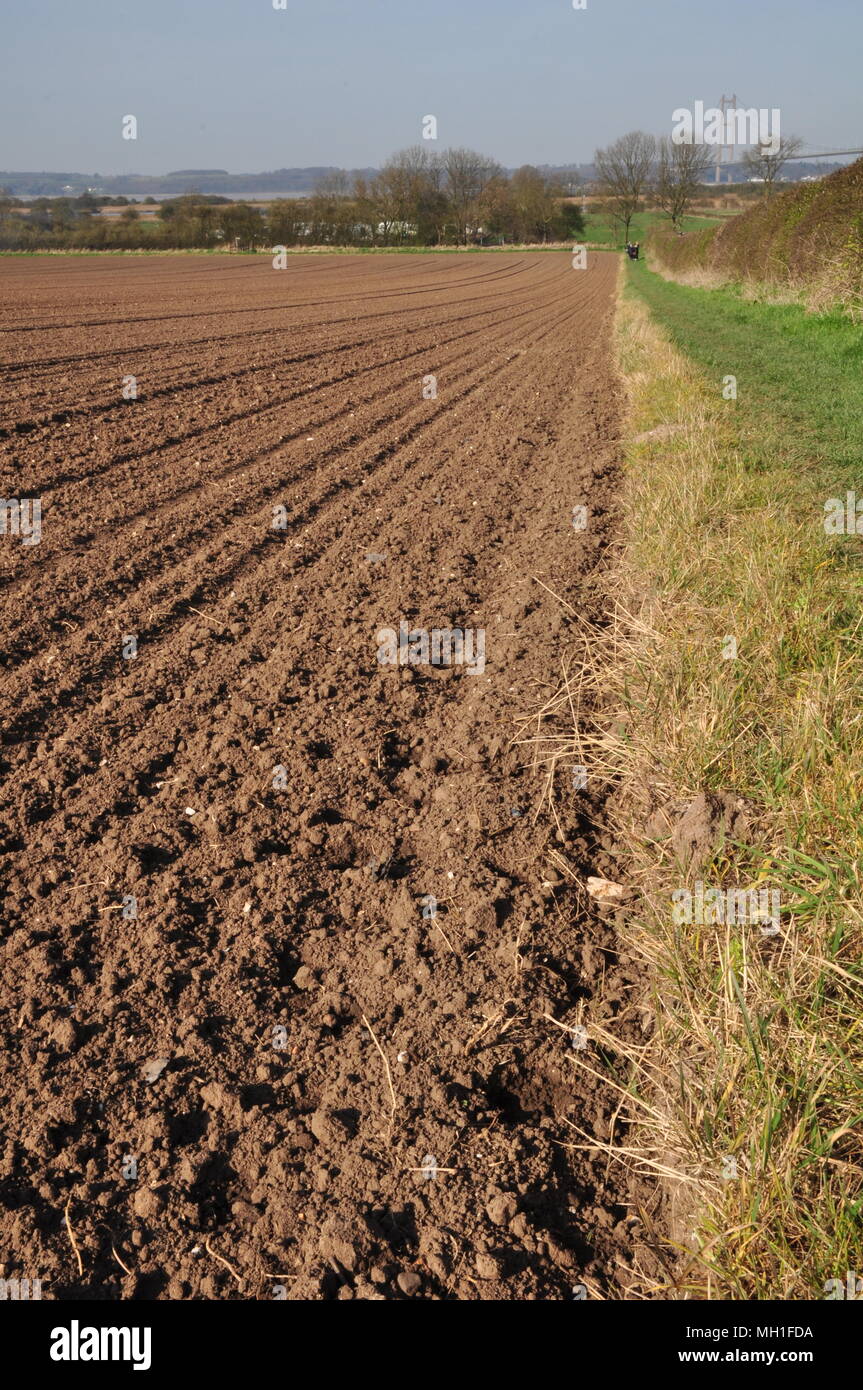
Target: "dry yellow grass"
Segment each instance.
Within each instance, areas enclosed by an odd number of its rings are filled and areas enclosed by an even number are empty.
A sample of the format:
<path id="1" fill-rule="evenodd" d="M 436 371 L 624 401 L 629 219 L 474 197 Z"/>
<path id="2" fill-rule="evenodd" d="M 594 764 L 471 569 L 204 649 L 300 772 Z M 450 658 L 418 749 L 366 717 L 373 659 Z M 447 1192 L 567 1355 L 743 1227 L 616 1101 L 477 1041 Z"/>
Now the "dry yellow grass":
<path id="1" fill-rule="evenodd" d="M 846 573 L 819 526 L 786 505 L 780 479 L 746 468 L 734 407 L 675 350 L 640 300 L 628 293 L 620 299 L 617 327 L 618 364 L 629 395 L 623 545 L 610 577 L 614 621 L 606 631 L 585 631 L 556 698 L 546 706 L 537 738 L 551 796 L 557 772 L 570 761 L 588 766 L 610 788 L 609 819 L 639 891 L 637 906 L 622 919 L 625 944 L 644 958 L 655 1025 L 647 1046 L 627 1052 L 633 1070 L 627 1099 L 635 1138 L 618 1158 L 662 1177 L 672 1198 L 672 1242 L 680 1253 L 676 1276 L 658 1295 L 743 1299 L 823 1298 L 826 1281 L 863 1268 L 860 1219 L 863 1191 L 860 1138 L 863 1086 L 860 958 L 863 939 L 858 777 L 863 758 L 863 679 L 858 628 L 836 620 L 847 600 Z M 757 922 L 682 925 L 674 919 L 671 893 L 691 885 L 663 836 L 645 825 L 655 807 L 681 805 L 703 788 L 733 792 L 754 808 L 747 845 L 723 845 L 701 876 L 712 885 L 755 884 L 781 893 L 779 933 L 767 937 Z M 721 656 L 728 635 L 737 640 L 737 659 Z"/>

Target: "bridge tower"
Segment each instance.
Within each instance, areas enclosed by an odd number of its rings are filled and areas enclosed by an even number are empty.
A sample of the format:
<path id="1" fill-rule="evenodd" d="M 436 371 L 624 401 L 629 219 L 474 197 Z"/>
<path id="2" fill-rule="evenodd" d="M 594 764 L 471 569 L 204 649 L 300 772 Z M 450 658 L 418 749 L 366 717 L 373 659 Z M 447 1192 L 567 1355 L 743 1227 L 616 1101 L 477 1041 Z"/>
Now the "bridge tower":
<path id="1" fill-rule="evenodd" d="M 720 184 L 722 180 L 722 166 L 724 153 L 728 151 L 728 163 L 734 163 L 736 146 L 733 141 L 729 144 L 721 144 L 717 146 L 715 166 L 715 184 Z M 720 104 L 723 118 L 723 130 L 727 129 L 725 124 L 726 118 L 726 112 L 739 109 L 736 94 L 728 98 L 723 94 Z"/>

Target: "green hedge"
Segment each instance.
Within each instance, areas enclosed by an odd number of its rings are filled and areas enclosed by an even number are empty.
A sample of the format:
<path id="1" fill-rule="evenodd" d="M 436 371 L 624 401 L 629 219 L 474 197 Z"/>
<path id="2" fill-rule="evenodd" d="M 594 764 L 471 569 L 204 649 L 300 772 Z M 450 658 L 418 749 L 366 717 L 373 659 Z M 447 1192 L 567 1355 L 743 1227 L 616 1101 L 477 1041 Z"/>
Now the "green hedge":
<path id="1" fill-rule="evenodd" d="M 863 311 L 863 158 L 823 180 L 801 185 L 761 200 L 755 207 L 710 229 L 679 236 L 664 228 L 651 236 L 650 243 L 658 260 L 671 272 L 709 271 L 721 280 L 799 290 L 815 309 L 837 305 L 857 315 Z"/>

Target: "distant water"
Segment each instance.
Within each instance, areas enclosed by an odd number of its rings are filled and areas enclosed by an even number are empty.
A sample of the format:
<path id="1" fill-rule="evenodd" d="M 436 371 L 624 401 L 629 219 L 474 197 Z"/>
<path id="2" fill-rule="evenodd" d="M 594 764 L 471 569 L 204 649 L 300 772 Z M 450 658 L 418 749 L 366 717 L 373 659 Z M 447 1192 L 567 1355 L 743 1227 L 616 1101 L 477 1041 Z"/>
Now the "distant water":
<path id="1" fill-rule="evenodd" d="M 248 202 L 311 197 L 313 190 L 268 190 L 222 193 L 204 187 L 167 193 L 143 194 L 138 193 L 122 195 L 139 204 L 147 197 L 152 197 L 157 203 L 175 199 L 190 191 L 203 196 L 223 196 L 235 202 Z M 24 202 L 30 202 L 42 197 L 58 198 L 63 197 L 73 199 L 79 196 L 79 193 L 66 191 L 47 194 L 24 194 L 16 195 Z M 120 195 L 100 190 L 92 195 L 97 198 L 112 198 Z"/>

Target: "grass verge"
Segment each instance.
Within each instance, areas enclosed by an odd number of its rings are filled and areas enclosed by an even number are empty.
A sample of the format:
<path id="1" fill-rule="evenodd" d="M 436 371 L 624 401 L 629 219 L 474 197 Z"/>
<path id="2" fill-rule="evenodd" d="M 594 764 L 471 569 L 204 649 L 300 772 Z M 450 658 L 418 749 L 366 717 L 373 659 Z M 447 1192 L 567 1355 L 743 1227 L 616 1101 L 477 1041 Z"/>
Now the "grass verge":
<path id="1" fill-rule="evenodd" d="M 585 238 L 591 246 L 622 249 L 624 238 L 619 224 L 613 223 L 601 213 L 589 211 L 586 217 Z M 643 242 L 651 235 L 669 227 L 668 215 L 654 211 L 646 211 L 635 214 L 630 227 L 629 240 Z M 693 213 L 686 216 L 683 224 L 688 234 L 705 228 L 715 230 L 720 224 L 721 218 L 700 213 Z"/>
<path id="2" fill-rule="evenodd" d="M 801 309 L 746 303 L 732 295 L 682 288 L 637 267 L 625 267 L 616 331 L 618 361 L 629 399 L 622 550 L 614 565 L 615 619 L 609 630 L 585 634 L 589 684 L 602 694 L 602 715 L 578 714 L 575 744 L 550 743 L 553 758 L 575 758 L 613 786 L 608 815 L 638 902 L 622 919 L 625 944 L 646 959 L 652 984 L 652 1032 L 643 1049 L 626 1049 L 607 1031 L 596 1041 L 629 1060 L 626 1101 L 634 1126 L 627 1160 L 664 1177 L 673 1196 L 672 1239 L 681 1253 L 666 1291 L 697 1298 L 824 1299 L 827 1281 L 863 1272 L 861 1124 L 863 1120 L 863 834 L 863 622 L 860 537 L 825 532 L 825 502 L 861 485 L 859 443 L 863 414 L 863 333 L 845 320 L 815 320 Z M 679 809 L 703 790 L 733 794 L 747 809 L 748 833 L 716 844 L 699 869 L 684 870 L 672 831 Z M 780 894 L 778 932 L 742 914 L 707 912 L 708 922 L 679 922 L 672 894 L 694 889 L 696 875 L 706 887 L 755 886 Z M 738 377 L 738 400 L 723 400 L 722 378 Z M 561 721 L 575 700 L 569 687 L 556 708 Z"/>

